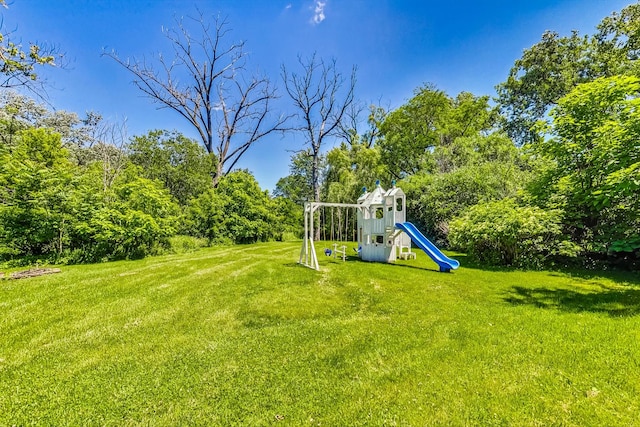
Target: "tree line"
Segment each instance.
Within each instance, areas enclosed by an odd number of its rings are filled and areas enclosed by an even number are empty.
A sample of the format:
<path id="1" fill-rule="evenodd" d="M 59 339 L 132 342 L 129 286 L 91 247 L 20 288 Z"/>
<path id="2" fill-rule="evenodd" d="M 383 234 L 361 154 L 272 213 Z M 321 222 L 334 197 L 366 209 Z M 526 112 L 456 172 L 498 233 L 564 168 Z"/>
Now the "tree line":
<path id="1" fill-rule="evenodd" d="M 301 214 L 296 213 L 295 204 L 283 198 L 273 198 L 261 189 L 253 176 L 245 170 L 230 171 L 214 188 L 211 183 L 216 164 L 214 158 L 198 143 L 176 132 L 157 131 L 127 139 L 122 125 L 109 124 L 94 113 L 81 120 L 73 113 L 50 111 L 25 97 L 10 92 L 3 95 L 0 117 L 0 256 L 6 259 L 43 258 L 59 262 L 88 262 L 139 257 L 171 250 L 172 246 L 224 243 L 246 243 L 284 238 L 299 233 Z"/>
<path id="2" fill-rule="evenodd" d="M 640 140 L 638 133 L 640 30 L 640 4 L 633 4 L 603 19 L 593 35 L 546 33 L 516 61 L 505 81 L 498 86 L 495 99 L 464 92 L 451 96 L 430 83 L 416 89 L 412 98 L 399 108 L 387 111 L 379 106 L 352 105 L 343 124 L 365 123 L 364 130 L 354 125 L 339 135 L 343 143 L 321 155 L 322 200 L 341 202 L 356 200 L 363 185 L 372 185 L 377 177 L 387 182 L 397 180 L 407 194 L 408 218 L 441 246 L 466 252 L 472 259 L 487 264 L 538 268 L 550 263 L 640 269 Z M 313 149 L 294 154 L 290 164 L 290 175 L 279 180 L 275 193 L 294 200 L 313 199 Z"/>
<path id="3" fill-rule="evenodd" d="M 273 106 L 278 93 L 269 77 L 248 74 L 244 43 L 230 43 L 226 20 L 208 20 L 203 16 L 177 21 L 175 29 L 164 32 L 175 56 L 158 56 L 155 64 L 104 52 L 133 76 L 136 86 L 151 100 L 176 112 L 201 137 L 197 142 L 175 131 L 156 130 L 128 139 L 124 124 L 108 123 L 94 112 L 81 119 L 72 112 L 51 111 L 29 98 L 7 91 L 14 85 L 4 84 L 0 106 L 0 249 L 1 258 L 47 257 L 60 262 L 81 262 L 138 257 L 195 244 L 242 243 L 299 237 L 304 200 L 353 203 L 365 185 L 394 180 L 406 190 L 408 218 L 440 245 L 465 252 L 478 262 L 536 268 L 551 263 L 592 263 L 637 268 L 640 261 L 640 170 L 638 41 L 640 37 L 640 4 L 633 4 L 603 19 L 593 35 L 546 33 L 518 59 L 493 98 L 462 92 L 452 97 L 432 84 L 421 85 L 404 105 L 392 110 L 361 102 L 355 98 L 356 67 L 345 77 L 334 61 L 314 56 L 298 58 L 297 68 L 282 68 L 280 77 L 291 113 L 278 113 Z M 273 195 L 261 189 L 250 172 L 236 169 L 237 161 L 256 143 L 275 132 L 300 132 L 306 142 L 291 158 L 290 173 L 278 181 Z M 55 65 L 51 56 L 23 64 L 29 76 L 24 85 L 37 80 L 33 67 Z M 342 225 L 355 219 L 344 211 Z M 2 38 L 3 49 L 18 48 Z"/>

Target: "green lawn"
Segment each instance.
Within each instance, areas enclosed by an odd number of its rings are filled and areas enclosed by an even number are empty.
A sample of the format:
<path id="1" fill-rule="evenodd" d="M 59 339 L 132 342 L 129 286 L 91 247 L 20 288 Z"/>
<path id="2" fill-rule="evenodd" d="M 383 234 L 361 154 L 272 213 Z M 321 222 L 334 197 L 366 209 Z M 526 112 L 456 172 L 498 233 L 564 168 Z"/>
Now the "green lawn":
<path id="1" fill-rule="evenodd" d="M 206 249 L 196 253 L 94 265 L 63 267 L 60 274 L 20 280 L 0 280 L 0 425 L 324 425 L 415 425 L 620 426 L 640 425 L 640 278 L 636 275 L 583 272 L 532 272 L 487 270 L 462 267 L 451 274 L 440 273 L 421 251 L 417 260 L 392 265 L 333 260 L 320 255 L 321 273 L 297 265 L 299 243 L 271 243 L 256 245 Z"/>

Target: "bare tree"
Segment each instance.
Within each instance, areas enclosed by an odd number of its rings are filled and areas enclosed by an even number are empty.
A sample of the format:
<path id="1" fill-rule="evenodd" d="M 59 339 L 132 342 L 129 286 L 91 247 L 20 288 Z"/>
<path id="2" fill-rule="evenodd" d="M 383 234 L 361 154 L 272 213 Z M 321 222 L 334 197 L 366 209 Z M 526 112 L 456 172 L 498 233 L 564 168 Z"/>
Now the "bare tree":
<path id="1" fill-rule="evenodd" d="M 125 166 L 127 158 L 126 149 L 128 142 L 126 119 L 120 121 L 109 122 L 101 121 L 95 124 L 92 141 L 89 149 L 95 160 L 101 161 L 102 167 L 102 176 L 103 192 L 107 195 L 107 190 L 113 186 L 114 182 L 121 173 Z"/>
<path id="2" fill-rule="evenodd" d="M 370 104 L 367 106 L 365 102 L 359 101 L 353 101 L 345 112 L 345 116 L 338 126 L 337 136 L 345 140 L 348 144 L 352 146 L 357 143 L 363 145 L 367 148 L 372 148 L 380 135 L 380 125 L 386 116 L 389 107 L 385 108 L 375 104 Z M 361 134 L 361 129 L 363 122 L 362 115 L 368 113 L 366 121 L 366 129 Z"/>
<path id="3" fill-rule="evenodd" d="M 297 116 L 299 124 L 296 130 L 304 134 L 312 159 L 312 181 L 314 200 L 320 202 L 320 179 L 319 175 L 321 152 L 325 140 L 329 137 L 340 135 L 341 124 L 354 100 L 354 92 L 356 80 L 356 69 L 354 65 L 348 82 L 336 68 L 335 58 L 327 63 L 314 54 L 306 61 L 299 57 L 298 60 L 302 68 L 302 73 L 289 73 L 283 64 L 282 69 L 282 76 L 287 92 L 298 112 Z"/>
<path id="4" fill-rule="evenodd" d="M 362 115 L 366 110 L 366 104 L 361 101 L 353 101 L 346 110 L 343 118 L 337 127 L 336 136 L 348 143 L 351 146 L 358 142 L 360 138 L 359 133 L 359 129 Z"/>
<path id="5" fill-rule="evenodd" d="M 230 33 L 226 19 L 215 18 L 210 24 L 200 12 L 197 18 L 176 19 L 176 29 L 162 29 L 174 50 L 169 58 L 159 53 L 153 62 L 158 68 L 144 59 L 122 59 L 113 51 L 104 53 L 134 75 L 134 84 L 147 96 L 164 108 L 177 112 L 196 130 L 208 152 L 217 155 L 217 170 L 213 182 L 214 187 L 223 176 L 233 169 L 239 160 L 254 143 L 272 133 L 286 130 L 284 126 L 288 118 L 282 115 L 273 118 L 270 105 L 278 95 L 267 77 L 254 75 L 248 77 L 245 62 L 244 42 L 226 44 L 225 40 Z M 193 34 L 189 31 L 187 23 L 193 25 L 197 31 Z"/>

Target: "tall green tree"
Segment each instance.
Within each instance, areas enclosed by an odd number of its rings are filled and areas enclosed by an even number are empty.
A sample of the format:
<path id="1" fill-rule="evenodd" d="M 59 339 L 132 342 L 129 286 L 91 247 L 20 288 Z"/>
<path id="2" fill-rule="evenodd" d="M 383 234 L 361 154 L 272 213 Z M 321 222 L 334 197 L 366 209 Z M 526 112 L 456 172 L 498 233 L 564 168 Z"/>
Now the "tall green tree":
<path id="1" fill-rule="evenodd" d="M 89 112 L 84 119 L 80 119 L 76 113 L 60 110 L 53 111 L 44 104 L 12 90 L 0 91 L 0 145 L 8 146 L 15 142 L 16 134 L 22 130 L 33 128 L 47 128 L 59 134 L 64 147 L 73 152 L 81 147 L 90 147 L 96 140 L 96 129 L 102 118 L 95 113 Z"/>
<path id="2" fill-rule="evenodd" d="M 206 191 L 211 185 L 211 178 L 216 170 L 214 156 L 208 153 L 196 142 L 175 131 L 154 130 L 145 135 L 134 137 L 129 145 L 130 160 L 135 164 L 142 167 L 142 173 L 147 178 L 160 180 L 181 205 L 186 205 L 188 201 Z"/>
<path id="3" fill-rule="evenodd" d="M 381 139 L 379 143 L 381 151 L 382 161 L 387 165 L 392 176 L 397 179 L 414 174 L 422 170 L 432 170 L 436 167 L 429 152 L 439 143 L 441 125 L 445 116 L 451 107 L 451 100 L 445 92 L 437 89 L 432 84 L 416 89 L 414 96 L 404 105 L 388 114 L 380 127 Z"/>
<path id="4" fill-rule="evenodd" d="M 519 144 L 524 144 L 539 140 L 541 136 L 536 125 L 537 121 L 545 118 L 551 107 L 555 106 L 560 98 L 568 94 L 576 85 L 594 80 L 600 77 L 608 77 L 618 74 L 639 75 L 638 58 L 640 41 L 640 3 L 635 3 L 603 19 L 597 27 L 597 32 L 593 35 L 581 35 L 575 30 L 568 36 L 560 36 L 557 32 L 549 31 L 543 33 L 540 41 L 530 48 L 525 50 L 521 58 L 517 59 L 510 71 L 506 81 L 497 86 L 497 101 L 505 118 L 504 129 L 511 138 Z"/>
<path id="5" fill-rule="evenodd" d="M 291 157 L 289 168 L 289 175 L 278 180 L 274 192 L 274 196 L 287 198 L 302 206 L 305 202 L 314 200 L 313 185 L 313 156 L 310 149 L 306 149 L 293 154 Z M 325 157 L 322 155 L 319 161 L 321 172 L 325 170 Z"/>
<path id="6" fill-rule="evenodd" d="M 640 122 L 640 79 L 634 77 L 614 76 L 579 85 L 567 95 L 559 100 L 558 105 L 550 114 L 553 119 L 552 138 L 536 144 L 534 150 L 553 163 L 536 188 L 553 190 L 535 192 L 539 201 L 551 207 L 559 207 L 565 210 L 566 223 L 570 228 L 576 242 L 583 245 L 587 251 L 601 252 L 614 251 L 638 251 L 640 247 Z"/>
<path id="7" fill-rule="evenodd" d="M 72 182 L 74 175 L 74 168 L 68 157 L 67 151 L 62 148 L 60 135 L 45 129 L 28 129 L 18 133 L 18 144 L 10 151 L 0 152 L 0 230 L 4 233 L 0 237 L 0 242 L 17 254 L 26 255 L 41 255 L 51 252 L 60 254 L 67 244 L 70 224 L 72 220 L 71 201 L 73 194 Z"/>
<path id="8" fill-rule="evenodd" d="M 557 32 L 548 31 L 543 34 L 540 42 L 525 50 L 522 57 L 516 60 L 508 75 L 507 80 L 497 86 L 498 100 L 501 111 L 505 118 L 504 129 L 519 145 L 536 141 L 539 137 L 535 124 L 546 115 L 551 106 L 578 84 L 592 80 L 596 76 L 611 72 L 610 67 L 597 64 L 592 59 L 595 53 L 588 37 L 582 36 L 575 30 L 570 36 L 561 37 Z"/>
<path id="9" fill-rule="evenodd" d="M 437 89 L 432 85 L 426 85 L 416 90 L 415 95 L 404 105 L 388 114 L 380 126 L 380 137 L 379 144 L 382 162 L 387 165 L 390 174 L 397 179 L 412 175 L 421 171 L 447 171 L 450 167 L 443 158 L 438 158 L 433 154 L 436 147 L 449 146 L 458 138 L 489 132 L 493 127 L 497 118 L 495 111 L 489 106 L 489 98 L 485 96 L 475 96 L 467 92 L 463 92 L 452 98 L 443 91 Z"/>
<path id="10" fill-rule="evenodd" d="M 619 73 L 629 74 L 638 76 L 640 72 L 638 60 L 640 57 L 640 1 L 623 8 L 620 12 L 614 12 L 609 16 L 603 19 L 597 27 L 598 31 L 595 36 L 598 55 L 602 64 L 619 64 L 618 69 Z"/>
<path id="11" fill-rule="evenodd" d="M 385 178 L 388 173 L 385 166 L 381 163 L 380 150 L 376 147 L 367 147 L 366 143 L 355 142 L 350 145 L 346 143 L 334 148 L 327 153 L 327 168 L 324 191 L 326 200 L 331 202 L 354 203 L 361 194 L 363 186 L 373 186 L 377 180 Z"/>

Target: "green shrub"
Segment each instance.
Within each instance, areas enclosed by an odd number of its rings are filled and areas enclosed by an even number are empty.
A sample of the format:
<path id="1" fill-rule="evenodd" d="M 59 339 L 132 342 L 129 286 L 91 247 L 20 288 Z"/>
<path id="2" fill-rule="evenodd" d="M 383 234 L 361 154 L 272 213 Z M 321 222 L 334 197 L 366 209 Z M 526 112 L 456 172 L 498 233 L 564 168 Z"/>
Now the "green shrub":
<path id="1" fill-rule="evenodd" d="M 450 172 L 437 174 L 420 173 L 412 176 L 402 184 L 407 196 L 407 214 L 408 220 L 414 223 L 439 245 L 448 246 L 449 222 L 470 207 L 478 203 L 493 200 L 497 200 L 515 195 L 521 183 L 528 179 L 526 173 L 512 164 L 494 161 L 481 164 L 466 165 Z"/>
<path id="2" fill-rule="evenodd" d="M 578 251 L 578 246 L 565 239 L 560 226 L 562 217 L 561 210 L 546 210 L 530 206 L 518 206 L 514 199 L 507 198 L 502 200 L 477 204 L 469 209 L 461 216 L 451 222 L 449 238 L 450 242 L 455 249 L 464 251 L 473 259 L 487 264 L 534 268 L 541 267 L 550 256 L 576 256 Z"/>
<path id="3" fill-rule="evenodd" d="M 156 254 L 168 245 L 167 238 L 174 235 L 179 209 L 171 196 L 161 183 L 140 177 L 137 168 L 132 166 L 125 169 L 117 178 L 110 189 L 104 191 L 100 188 L 101 180 L 101 164 L 83 175 L 79 200 L 77 201 L 75 221 L 70 230 L 71 240 L 70 250 L 78 249 L 82 251 L 73 253 L 72 262 L 92 262 L 119 259 L 134 259 Z"/>
<path id="4" fill-rule="evenodd" d="M 278 241 L 287 242 L 292 241 L 299 240 L 303 237 L 302 236 L 290 231 L 284 231 L 278 236 L 276 240 Z"/>
<path id="5" fill-rule="evenodd" d="M 61 136 L 45 129 L 29 129 L 19 133 L 19 141 L 11 152 L 4 153 L 0 158 L 0 244 L 10 248 L 25 256 L 39 256 L 60 250 L 67 242 L 67 227 L 72 218 L 70 206 L 71 205 L 73 176 L 75 169 L 68 159 L 68 152 L 62 147 Z"/>
<path id="6" fill-rule="evenodd" d="M 20 251 L 14 248 L 0 244 L 0 261 L 3 261 L 10 260 L 20 255 Z"/>
<path id="7" fill-rule="evenodd" d="M 186 210 L 184 220 L 180 227 L 180 233 L 208 239 L 211 244 L 226 244 L 233 243 L 242 244 L 273 240 L 278 232 L 285 231 L 278 228 L 277 216 L 278 210 L 274 208 L 274 204 L 266 192 L 262 191 L 254 177 L 247 171 L 239 170 L 230 173 L 221 180 L 217 188 L 208 190 L 196 198 L 191 200 Z"/>
<path id="8" fill-rule="evenodd" d="M 178 254 L 192 252 L 196 251 L 201 248 L 208 246 L 208 240 L 204 238 L 199 238 L 191 236 L 181 235 L 177 235 L 168 238 L 168 247 L 167 252 L 169 253 Z"/>

